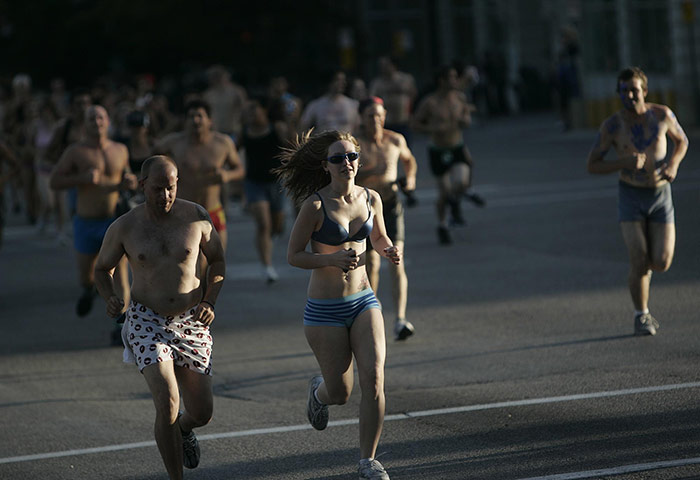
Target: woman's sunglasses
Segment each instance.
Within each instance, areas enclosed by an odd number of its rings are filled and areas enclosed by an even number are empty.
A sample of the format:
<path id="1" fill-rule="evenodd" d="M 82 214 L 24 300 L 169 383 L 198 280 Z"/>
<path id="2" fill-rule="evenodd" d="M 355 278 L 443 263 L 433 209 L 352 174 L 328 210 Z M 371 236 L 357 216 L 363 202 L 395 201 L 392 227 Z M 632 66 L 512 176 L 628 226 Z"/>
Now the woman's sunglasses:
<path id="1" fill-rule="evenodd" d="M 334 164 L 340 164 L 344 162 L 346 158 L 351 162 L 352 162 L 358 159 L 360 155 L 358 152 L 349 152 L 347 153 L 334 155 L 327 158 L 327 162 Z"/>

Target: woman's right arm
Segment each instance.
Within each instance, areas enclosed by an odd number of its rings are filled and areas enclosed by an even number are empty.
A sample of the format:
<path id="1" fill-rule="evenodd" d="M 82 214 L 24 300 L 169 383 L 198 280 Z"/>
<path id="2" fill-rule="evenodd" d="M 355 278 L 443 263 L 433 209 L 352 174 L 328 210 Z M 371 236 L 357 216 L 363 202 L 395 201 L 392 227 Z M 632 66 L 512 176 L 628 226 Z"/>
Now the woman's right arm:
<path id="1" fill-rule="evenodd" d="M 300 268 L 309 269 L 324 267 L 329 265 L 327 255 L 309 252 L 305 249 L 310 241 L 312 233 L 315 229 L 320 212 L 313 199 L 307 199 L 303 204 L 300 210 L 291 232 L 288 246 L 287 259 L 290 265 Z"/>

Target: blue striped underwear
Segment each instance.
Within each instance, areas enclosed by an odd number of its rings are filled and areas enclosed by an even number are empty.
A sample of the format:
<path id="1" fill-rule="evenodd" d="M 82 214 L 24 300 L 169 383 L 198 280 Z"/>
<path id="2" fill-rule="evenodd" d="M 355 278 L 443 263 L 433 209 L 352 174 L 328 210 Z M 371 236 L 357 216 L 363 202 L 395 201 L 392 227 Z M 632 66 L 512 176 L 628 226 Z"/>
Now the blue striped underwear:
<path id="1" fill-rule="evenodd" d="M 304 317 L 303 324 L 309 326 L 336 326 L 350 328 L 357 317 L 363 312 L 368 309 L 373 308 L 381 309 L 373 290 L 369 287 L 364 290 L 346 297 L 327 299 L 320 299 L 308 298 L 304 311 Z"/>

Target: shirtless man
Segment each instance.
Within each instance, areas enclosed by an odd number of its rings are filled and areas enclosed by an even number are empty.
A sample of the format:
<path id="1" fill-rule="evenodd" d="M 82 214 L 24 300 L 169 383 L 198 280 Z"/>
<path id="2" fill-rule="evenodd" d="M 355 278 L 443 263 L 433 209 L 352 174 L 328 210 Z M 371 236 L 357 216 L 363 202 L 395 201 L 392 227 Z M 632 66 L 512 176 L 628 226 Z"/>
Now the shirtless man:
<path id="1" fill-rule="evenodd" d="M 215 317 L 214 307 L 225 276 L 223 247 L 207 213 L 201 205 L 176 198 L 178 177 L 177 167 L 169 157 L 155 156 L 144 161 L 140 181 L 146 201 L 117 219 L 107 232 L 97 262 L 95 275 L 99 292 L 107 304 L 107 315 L 112 316 L 124 308 L 125 300 L 115 289 L 111 271 L 124 257 L 128 258 L 133 274 L 132 299 L 122 331 L 125 363 L 135 362 L 146 380 L 156 406 L 155 439 L 170 479 L 183 479 L 183 467 L 194 468 L 199 464 L 200 450 L 193 428 L 206 425 L 212 417 L 213 403 L 211 376 L 212 339 L 209 328 Z M 205 290 L 197 267 L 199 254 L 205 256 L 209 265 Z M 186 408 L 180 414 L 180 395 Z"/>
<path id="2" fill-rule="evenodd" d="M 209 87 L 203 94 L 203 98 L 211 107 L 211 117 L 214 129 L 219 132 L 230 136 L 236 142 L 241 133 L 243 110 L 248 97 L 244 88 L 232 82 L 230 74 L 222 65 L 216 65 L 209 68 L 207 72 Z"/>
<path id="3" fill-rule="evenodd" d="M 154 148 L 155 152 L 169 155 L 174 159 L 180 171 L 178 189 L 181 198 L 200 204 L 207 210 L 220 237 L 225 250 L 227 243 L 227 237 L 225 209 L 221 202 L 222 194 L 222 185 L 232 181 L 242 179 L 245 174 L 245 170 L 239 158 L 235 145 L 229 136 L 212 130 L 211 110 L 208 103 L 198 100 L 191 100 L 186 106 L 187 118 L 184 132 L 179 132 L 168 135 Z"/>
<path id="4" fill-rule="evenodd" d="M 109 140 L 108 135 L 110 121 L 107 112 L 101 105 L 87 107 L 84 126 L 84 139 L 67 148 L 52 171 L 50 179 L 50 188 L 58 190 L 76 188 L 77 192 L 76 213 L 73 218 L 74 246 L 76 250 L 79 276 L 83 292 L 76 305 L 76 311 L 79 316 L 86 316 L 91 309 L 93 300 L 97 293 L 94 285 L 94 265 L 106 230 L 115 219 L 120 190 L 133 189 L 137 188 L 137 179 L 128 169 L 128 152 L 125 145 Z M 120 295 L 129 298 L 128 272 L 125 261 L 115 272 Z"/>
<path id="5" fill-rule="evenodd" d="M 378 59 L 379 75 L 371 81 L 369 88 L 369 94 L 383 99 L 386 112 L 386 128 L 399 133 L 403 135 L 409 145 L 410 143 L 410 133 L 409 124 L 412 106 L 417 94 L 415 79 L 408 73 L 399 71 L 394 60 L 388 56 L 383 56 Z"/>
<path id="6" fill-rule="evenodd" d="M 356 180 L 357 184 L 368 187 L 379 193 L 382 199 L 384 220 L 388 236 L 399 251 L 403 252 L 405 231 L 403 208 L 398 192 L 397 180 L 399 162 L 402 166 L 406 177 L 406 191 L 415 191 L 417 164 L 402 134 L 384 128 L 387 112 L 381 99 L 375 96 L 360 102 L 359 111 L 362 122 L 358 138 L 361 148 L 361 157 L 362 167 L 358 172 Z M 390 269 L 392 280 L 392 294 L 397 316 L 394 327 L 395 340 L 403 340 L 415 333 L 413 325 L 406 320 L 407 290 L 407 276 L 402 262 L 398 265 L 390 262 Z M 381 256 L 368 244 L 366 259 L 366 267 L 371 285 L 374 291 L 378 291 Z"/>
<path id="7" fill-rule="evenodd" d="M 49 162 L 56 164 L 63 153 L 64 153 L 68 146 L 81 140 L 84 136 L 86 112 L 92 103 L 91 97 L 89 91 L 81 88 L 72 92 L 71 97 L 70 109 L 68 115 L 57 123 L 46 151 L 46 156 Z"/>
<path id="8" fill-rule="evenodd" d="M 4 222 L 5 222 L 4 215 L 5 210 L 4 205 L 4 201 L 5 197 L 4 192 L 4 187 L 12 178 L 20 173 L 21 169 L 21 164 L 16 158 L 4 142 L 0 139 L 0 248 L 2 245 Z"/>
<path id="9" fill-rule="evenodd" d="M 337 71 L 330 75 L 327 93 L 309 103 L 303 112 L 300 122 L 301 130 L 305 131 L 314 126 L 316 134 L 329 130 L 335 130 L 352 133 L 359 124 L 358 102 L 343 93 L 347 86 L 347 78 L 345 72 Z"/>
<path id="10" fill-rule="evenodd" d="M 647 92 L 647 77 L 641 69 L 634 67 L 622 70 L 617 79 L 617 88 L 623 108 L 602 123 L 595 143 L 589 155 L 587 165 L 589 173 L 604 174 L 619 171 L 619 219 L 623 236 L 629 255 L 630 266 L 628 284 L 635 310 L 634 331 L 636 335 L 654 335 L 659 327 L 657 320 L 649 313 L 648 304 L 652 270 L 662 272 L 668 270 L 673 259 L 675 244 L 674 210 L 670 183 L 676 178 L 678 168 L 688 149 L 688 139 L 673 112 L 666 106 L 644 102 Z M 605 160 L 605 156 L 612 146 L 615 152 L 616 159 Z M 667 135 L 671 140 L 673 147 L 667 158 Z"/>
<path id="11" fill-rule="evenodd" d="M 457 71 L 451 67 L 443 67 L 438 73 L 436 79 L 437 89 L 420 103 L 410 124 L 414 130 L 429 135 L 431 139 L 431 144 L 428 149 L 431 170 L 437 181 L 439 192 L 437 203 L 438 224 L 437 234 L 441 244 L 451 244 L 451 239 L 446 216 L 446 206 L 450 206 L 453 223 L 464 224 L 459 203 L 470 185 L 473 163 L 470 152 L 464 144 L 463 129 L 471 125 L 471 109 L 464 94 L 457 89 Z"/>
<path id="12" fill-rule="evenodd" d="M 92 103 L 92 99 L 89 90 L 82 88 L 78 88 L 71 92 L 70 108 L 67 116 L 58 122 L 52 134 L 51 141 L 47 147 L 45 157 L 48 162 L 55 165 L 69 146 L 81 140 L 85 133 L 85 124 L 86 112 Z M 60 202 L 65 202 L 70 216 L 74 214 L 76 206 L 76 190 L 71 187 L 63 199 L 61 195 L 56 195 L 56 199 Z M 66 238 L 59 238 L 60 242 L 65 242 Z M 57 208 L 65 208 L 62 205 Z"/>
<path id="13" fill-rule="evenodd" d="M 289 92 L 289 85 L 285 76 L 276 76 L 271 79 L 268 86 L 268 95 L 271 107 L 270 116 L 273 122 L 282 121 L 286 123 L 289 132 L 294 133 L 299 132 L 299 124 L 302 111 L 302 101 L 296 96 Z"/>

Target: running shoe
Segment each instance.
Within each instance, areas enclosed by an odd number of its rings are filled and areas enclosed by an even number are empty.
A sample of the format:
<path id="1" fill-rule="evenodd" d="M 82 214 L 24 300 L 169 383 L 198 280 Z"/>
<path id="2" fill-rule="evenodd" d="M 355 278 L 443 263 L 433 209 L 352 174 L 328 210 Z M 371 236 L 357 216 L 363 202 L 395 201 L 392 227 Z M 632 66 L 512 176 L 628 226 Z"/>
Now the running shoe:
<path id="1" fill-rule="evenodd" d="M 390 480 L 389 476 L 380 462 L 375 459 L 370 460 L 366 459 L 362 459 L 359 463 L 358 471 L 359 475 L 359 479 L 386 480 Z"/>
<path id="2" fill-rule="evenodd" d="M 276 270 L 272 265 L 269 265 L 265 267 L 265 274 L 266 282 L 269 284 L 276 282 L 279 278 L 279 276 Z"/>
<path id="3" fill-rule="evenodd" d="M 395 340 L 400 341 L 404 340 L 414 334 L 414 326 L 410 322 L 403 320 L 396 320 L 394 327 Z"/>
<path id="4" fill-rule="evenodd" d="M 87 315 L 91 310 L 94 298 L 98 294 L 94 286 L 85 288 L 76 305 L 76 312 L 78 316 L 82 317 Z"/>
<path id="5" fill-rule="evenodd" d="M 635 335 L 655 335 L 659 325 L 655 318 L 651 314 L 647 313 L 645 314 L 640 314 L 635 316 L 634 327 Z"/>
<path id="6" fill-rule="evenodd" d="M 62 247 L 65 247 L 70 245 L 70 238 L 67 234 L 63 232 L 59 232 L 57 235 L 56 240 L 57 244 Z"/>
<path id="7" fill-rule="evenodd" d="M 440 225 L 437 229 L 438 239 L 439 239 L 439 243 L 443 245 L 448 245 L 452 243 L 452 239 L 449 231 L 447 227 L 441 226 Z"/>
<path id="8" fill-rule="evenodd" d="M 460 200 L 448 200 L 450 208 L 450 222 L 452 225 L 456 225 L 463 226 L 467 224 L 462 214 L 461 205 Z"/>
<path id="9" fill-rule="evenodd" d="M 477 206 L 482 208 L 485 207 L 486 203 L 485 199 L 479 195 L 474 193 L 467 193 L 466 192 L 465 197 Z"/>
<path id="10" fill-rule="evenodd" d="M 194 432 L 190 431 L 189 433 L 182 432 L 183 448 L 183 465 L 189 469 L 193 469 L 198 466 L 200 459 L 200 449 L 198 441 Z"/>
<path id="11" fill-rule="evenodd" d="M 309 383 L 307 409 L 307 416 L 312 426 L 317 430 L 324 430 L 327 426 L 329 417 L 328 406 L 320 402 L 316 399 L 315 392 L 319 386 L 323 383 L 323 378 L 321 375 L 312 377 Z"/>

